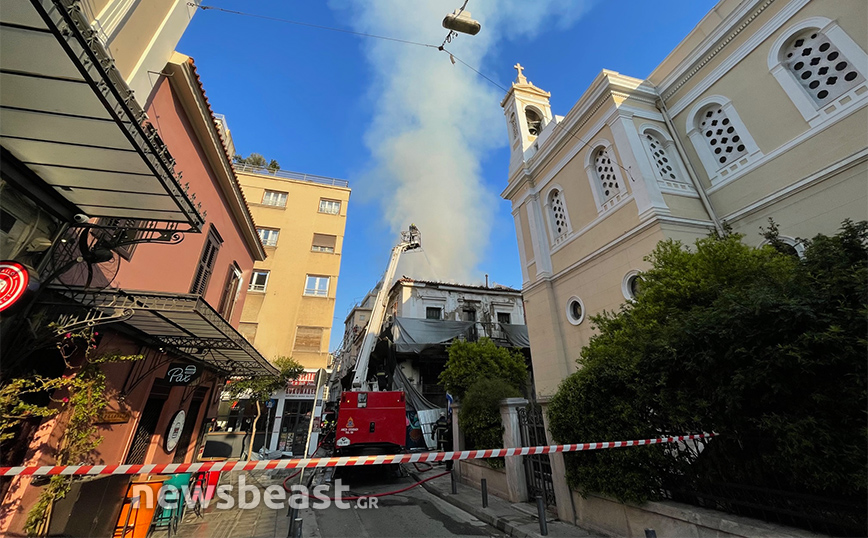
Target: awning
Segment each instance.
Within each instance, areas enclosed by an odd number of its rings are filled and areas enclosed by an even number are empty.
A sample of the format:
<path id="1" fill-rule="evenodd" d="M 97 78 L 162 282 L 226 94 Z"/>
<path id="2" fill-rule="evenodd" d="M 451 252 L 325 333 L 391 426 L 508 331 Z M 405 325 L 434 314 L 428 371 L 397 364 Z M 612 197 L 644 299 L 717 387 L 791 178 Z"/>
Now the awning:
<path id="1" fill-rule="evenodd" d="M 92 320 L 95 325 L 114 319 L 142 333 L 143 338 L 159 345 L 168 347 L 195 360 L 206 364 L 229 375 L 277 374 L 277 370 L 234 328 L 204 300 L 198 295 L 107 289 L 101 290 L 52 286 L 50 290 L 56 293 L 57 300 L 45 299 L 41 302 L 59 307 L 74 306 L 62 321 L 67 324 Z"/>
<path id="2" fill-rule="evenodd" d="M 446 344 L 461 336 L 469 340 L 474 326 L 474 322 L 464 321 L 418 319 L 396 317 L 392 329 L 392 337 L 396 352 L 403 353 L 419 353 L 428 348 Z"/>
<path id="3" fill-rule="evenodd" d="M 204 221 L 176 177 L 173 159 L 154 128 L 145 122 L 146 116 L 113 63 L 112 59 L 76 2 L 72 0 L 18 0 L 4 3 L 0 15 L 0 112 L 0 144 L 5 151 L 4 168 L 26 167 L 32 174 L 24 183 L 44 182 L 65 208 L 93 217 L 119 218 L 172 223 L 181 231 L 200 231 Z"/>
<path id="4" fill-rule="evenodd" d="M 529 333 L 526 325 L 499 323 L 500 327 L 509 343 L 514 347 L 521 348 L 530 348 Z"/>

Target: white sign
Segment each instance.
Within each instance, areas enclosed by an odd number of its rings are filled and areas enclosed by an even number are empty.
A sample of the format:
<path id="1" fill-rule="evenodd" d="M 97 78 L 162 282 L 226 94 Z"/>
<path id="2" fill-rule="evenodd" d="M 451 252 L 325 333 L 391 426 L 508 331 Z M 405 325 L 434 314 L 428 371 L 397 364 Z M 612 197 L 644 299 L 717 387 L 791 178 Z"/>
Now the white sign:
<path id="1" fill-rule="evenodd" d="M 176 447 L 181 436 L 185 424 L 186 412 L 183 410 L 179 410 L 173 417 L 169 425 L 165 438 L 165 448 L 166 452 L 172 452 Z"/>
<path id="2" fill-rule="evenodd" d="M 337 440 L 336 445 L 336 446 L 341 447 L 349 446 L 350 444 L 350 439 L 347 437 L 342 437 Z"/>

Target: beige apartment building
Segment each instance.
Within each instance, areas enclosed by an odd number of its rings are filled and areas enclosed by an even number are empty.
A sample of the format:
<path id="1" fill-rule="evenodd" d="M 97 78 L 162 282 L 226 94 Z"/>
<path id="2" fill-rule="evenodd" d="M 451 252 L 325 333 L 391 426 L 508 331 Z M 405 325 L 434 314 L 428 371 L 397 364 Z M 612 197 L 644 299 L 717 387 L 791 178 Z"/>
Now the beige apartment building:
<path id="1" fill-rule="evenodd" d="M 237 174 L 267 254 L 266 261 L 256 263 L 249 283 L 247 299 L 242 313 L 240 331 L 269 361 L 281 356 L 291 356 L 309 371 L 328 366 L 328 348 L 332 323 L 350 190 L 347 181 L 283 171 L 274 172 L 245 165 L 236 165 Z"/>
<path id="2" fill-rule="evenodd" d="M 773 216 L 785 240 L 800 250 L 797 239 L 835 233 L 844 219 L 868 219 L 868 24 L 868 3 L 861 0 L 721 0 L 645 80 L 603 70 L 564 117 L 552 113 L 549 94 L 531 83 L 517 64 L 518 76 L 502 101 L 511 147 L 510 177 L 501 197 L 511 201 L 523 274 L 523 289 L 537 391 L 543 405 L 554 394 L 560 381 L 577 369 L 576 360 L 594 332 L 588 317 L 603 310 L 615 310 L 635 296 L 647 255 L 661 239 L 674 238 L 688 244 L 727 223 L 751 245 L 762 243 L 759 229 Z M 562 519 L 570 521 L 570 499 L 561 475 L 555 482 Z"/>

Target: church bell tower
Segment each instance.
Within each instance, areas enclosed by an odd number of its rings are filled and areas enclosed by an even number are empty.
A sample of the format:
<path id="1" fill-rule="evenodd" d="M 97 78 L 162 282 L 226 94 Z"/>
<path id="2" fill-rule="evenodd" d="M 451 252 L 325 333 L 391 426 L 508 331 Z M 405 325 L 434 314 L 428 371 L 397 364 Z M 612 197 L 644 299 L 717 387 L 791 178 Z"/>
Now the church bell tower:
<path id="1" fill-rule="evenodd" d="M 524 161 L 528 150 L 536 151 L 535 144 L 552 119 L 551 109 L 549 100 L 551 94 L 540 89 L 527 80 L 523 73 L 524 66 L 517 64 L 513 67 L 517 70 L 517 77 L 501 103 L 506 118 L 511 152 L 510 165 L 510 173 Z"/>

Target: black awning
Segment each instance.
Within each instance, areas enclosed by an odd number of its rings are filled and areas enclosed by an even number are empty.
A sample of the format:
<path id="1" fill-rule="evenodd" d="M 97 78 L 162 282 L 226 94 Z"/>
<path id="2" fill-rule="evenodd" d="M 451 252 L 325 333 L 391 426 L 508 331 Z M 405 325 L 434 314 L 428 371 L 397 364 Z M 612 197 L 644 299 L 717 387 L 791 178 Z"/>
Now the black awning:
<path id="1" fill-rule="evenodd" d="M 146 338 L 160 345 L 168 347 L 230 375 L 266 375 L 277 374 L 277 370 L 233 327 L 199 295 L 108 289 L 100 290 L 54 286 L 49 288 L 57 298 L 53 301 L 49 299 L 41 302 L 61 307 L 75 305 L 74 313 L 64 316 L 64 323 L 87 322 L 89 318 L 97 326 L 102 320 L 115 319 L 141 333 Z"/>
<path id="2" fill-rule="evenodd" d="M 114 65 L 113 61 L 77 3 L 72 0 L 18 0 L 4 3 L 0 15 L 0 88 L 0 113 L 0 145 L 59 195 L 87 216 L 173 223 L 184 228 L 176 231 L 201 231 L 204 220 L 180 184 L 174 170 L 174 161 L 154 128 L 145 122 L 147 117 Z"/>

